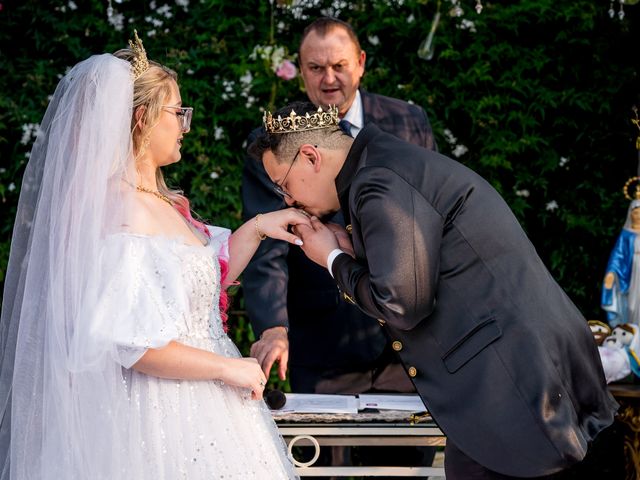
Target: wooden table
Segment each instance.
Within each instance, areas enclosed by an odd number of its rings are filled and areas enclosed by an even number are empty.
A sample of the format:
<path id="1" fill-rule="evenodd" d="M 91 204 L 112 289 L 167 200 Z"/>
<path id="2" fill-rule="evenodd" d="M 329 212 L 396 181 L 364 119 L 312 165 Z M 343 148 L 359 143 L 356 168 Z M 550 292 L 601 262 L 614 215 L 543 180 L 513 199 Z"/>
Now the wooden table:
<path id="1" fill-rule="evenodd" d="M 444 476 L 444 468 L 419 466 L 399 467 L 383 466 L 313 466 L 318 458 L 321 446 L 359 446 L 364 445 L 387 446 L 444 446 L 446 437 L 428 415 L 412 420 L 409 412 L 383 411 L 374 413 L 361 412 L 357 414 L 273 414 L 279 430 L 287 443 L 291 457 L 296 465 L 297 474 L 303 477 L 326 476 L 396 476 L 400 477 L 423 476 Z M 292 451 L 294 446 L 314 446 L 314 455 L 310 461 L 304 462 L 294 459 Z"/>
<path id="2" fill-rule="evenodd" d="M 626 480 L 635 480 L 640 479 L 640 385 L 630 384 L 611 384 L 608 388 L 620 404 L 617 419 L 624 427 L 624 447 Z"/>

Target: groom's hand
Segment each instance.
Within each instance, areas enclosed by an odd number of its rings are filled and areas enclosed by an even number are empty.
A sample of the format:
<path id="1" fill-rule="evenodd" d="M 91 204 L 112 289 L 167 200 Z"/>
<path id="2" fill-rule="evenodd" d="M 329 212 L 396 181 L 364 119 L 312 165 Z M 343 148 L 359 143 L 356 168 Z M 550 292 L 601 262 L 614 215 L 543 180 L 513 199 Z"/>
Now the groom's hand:
<path id="1" fill-rule="evenodd" d="M 302 224 L 294 226 L 294 232 L 301 237 L 304 243 L 301 247 L 307 257 L 316 263 L 326 268 L 327 266 L 327 257 L 332 250 L 339 248 L 339 244 L 333 231 L 315 217 L 311 217 L 311 226 Z"/>
<path id="2" fill-rule="evenodd" d="M 330 229 L 334 234 L 339 244 L 339 248 L 346 253 L 355 259 L 355 255 L 350 235 L 348 233 L 345 228 L 340 225 L 333 223 L 325 223 L 326 227 Z"/>
<path id="3" fill-rule="evenodd" d="M 273 363 L 278 361 L 278 375 L 281 380 L 285 380 L 288 363 L 289 351 L 289 345 L 286 327 L 278 326 L 267 329 L 263 332 L 259 340 L 252 345 L 250 351 L 250 356 L 256 358 L 262 369 L 268 380 Z"/>

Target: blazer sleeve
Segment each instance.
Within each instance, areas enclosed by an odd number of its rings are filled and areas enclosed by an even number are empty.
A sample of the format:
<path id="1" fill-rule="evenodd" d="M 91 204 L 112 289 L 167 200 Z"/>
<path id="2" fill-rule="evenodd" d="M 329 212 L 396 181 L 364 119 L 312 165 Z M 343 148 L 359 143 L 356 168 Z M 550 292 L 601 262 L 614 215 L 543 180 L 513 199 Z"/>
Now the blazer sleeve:
<path id="1" fill-rule="evenodd" d="M 363 104 L 365 123 L 373 122 L 384 131 L 392 134 L 406 141 L 431 150 L 438 151 L 432 128 L 426 112 L 422 107 L 402 100 L 371 93 L 361 89 L 360 91 Z"/>
<path id="2" fill-rule="evenodd" d="M 259 337 L 264 330 L 278 326 L 288 327 L 287 298 L 288 272 L 286 260 L 289 248 L 287 242 L 270 239 L 264 240 L 243 273 L 242 281 L 246 310 L 255 335 Z M 270 180 L 263 167 L 261 162 L 247 154 L 245 158 L 242 181 L 243 219 L 248 220 L 257 214 L 280 209 L 285 206 L 284 202 L 274 191 Z M 249 146 L 256 137 L 260 129 L 255 129 L 247 139 Z"/>
<path id="3" fill-rule="evenodd" d="M 437 152 L 438 150 L 437 144 L 426 112 L 422 107 L 418 107 L 419 111 L 417 117 L 418 121 L 421 126 L 419 130 L 421 133 L 421 138 L 418 144 L 426 148 Z"/>
<path id="4" fill-rule="evenodd" d="M 345 254 L 339 255 L 332 264 L 332 273 L 341 290 L 351 296 L 355 302 L 363 311 L 371 316 L 384 319 L 391 325 L 402 330 L 410 330 L 431 314 L 435 305 L 435 295 L 438 280 L 440 247 L 443 230 L 443 219 L 419 192 L 398 175 L 385 168 L 366 168 L 358 172 L 350 193 L 352 222 L 359 224 L 364 256 L 354 259 Z"/>

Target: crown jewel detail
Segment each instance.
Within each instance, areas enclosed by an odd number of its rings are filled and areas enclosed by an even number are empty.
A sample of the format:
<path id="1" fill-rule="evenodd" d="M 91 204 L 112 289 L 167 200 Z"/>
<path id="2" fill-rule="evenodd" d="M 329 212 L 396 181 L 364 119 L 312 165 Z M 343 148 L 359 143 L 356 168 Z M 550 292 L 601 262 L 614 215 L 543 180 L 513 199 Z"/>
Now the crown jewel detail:
<path id="1" fill-rule="evenodd" d="M 325 112 L 320 106 L 315 113 L 311 114 L 307 112 L 305 115 L 299 115 L 292 109 L 290 114 L 283 118 L 279 115 L 277 118 L 273 118 L 271 112 L 266 111 L 263 117 L 264 129 L 271 134 L 299 132 L 332 127 L 337 127 L 339 122 L 338 109 L 335 105 L 330 105 Z"/>
<path id="2" fill-rule="evenodd" d="M 137 33 L 137 30 L 134 30 L 134 40 L 129 40 L 129 44 L 130 48 L 133 52 L 133 59 L 131 62 L 134 81 L 140 77 L 143 73 L 149 69 L 149 63 L 146 52 L 144 48 L 143 44 Z"/>

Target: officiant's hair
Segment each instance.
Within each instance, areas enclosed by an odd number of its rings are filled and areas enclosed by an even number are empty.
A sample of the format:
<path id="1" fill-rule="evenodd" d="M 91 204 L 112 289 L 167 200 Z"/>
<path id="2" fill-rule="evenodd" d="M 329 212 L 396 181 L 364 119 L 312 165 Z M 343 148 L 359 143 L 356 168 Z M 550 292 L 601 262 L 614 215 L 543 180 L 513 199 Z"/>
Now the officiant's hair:
<path id="1" fill-rule="evenodd" d="M 312 32 L 316 32 L 319 36 L 324 38 L 326 34 L 335 29 L 343 29 L 347 34 L 355 46 L 358 54 L 360 53 L 362 49 L 354 29 L 349 23 L 334 17 L 327 16 L 318 18 L 311 23 L 304 29 L 299 45 L 298 57 L 299 61 L 302 59 L 300 48 L 308 36 Z"/>
<path id="2" fill-rule="evenodd" d="M 274 154 L 278 163 L 291 163 L 298 149 L 305 144 L 310 144 L 334 150 L 350 147 L 352 139 L 336 126 L 332 127 L 300 131 L 293 131 L 289 133 L 268 133 L 263 128 L 257 137 L 248 148 L 248 153 L 258 161 L 261 161 L 265 152 L 270 151 Z M 318 108 L 314 103 L 297 101 L 290 104 L 272 113 L 274 118 L 289 116 L 292 110 L 299 116 L 304 117 L 308 112 L 311 116 L 317 112 Z"/>

